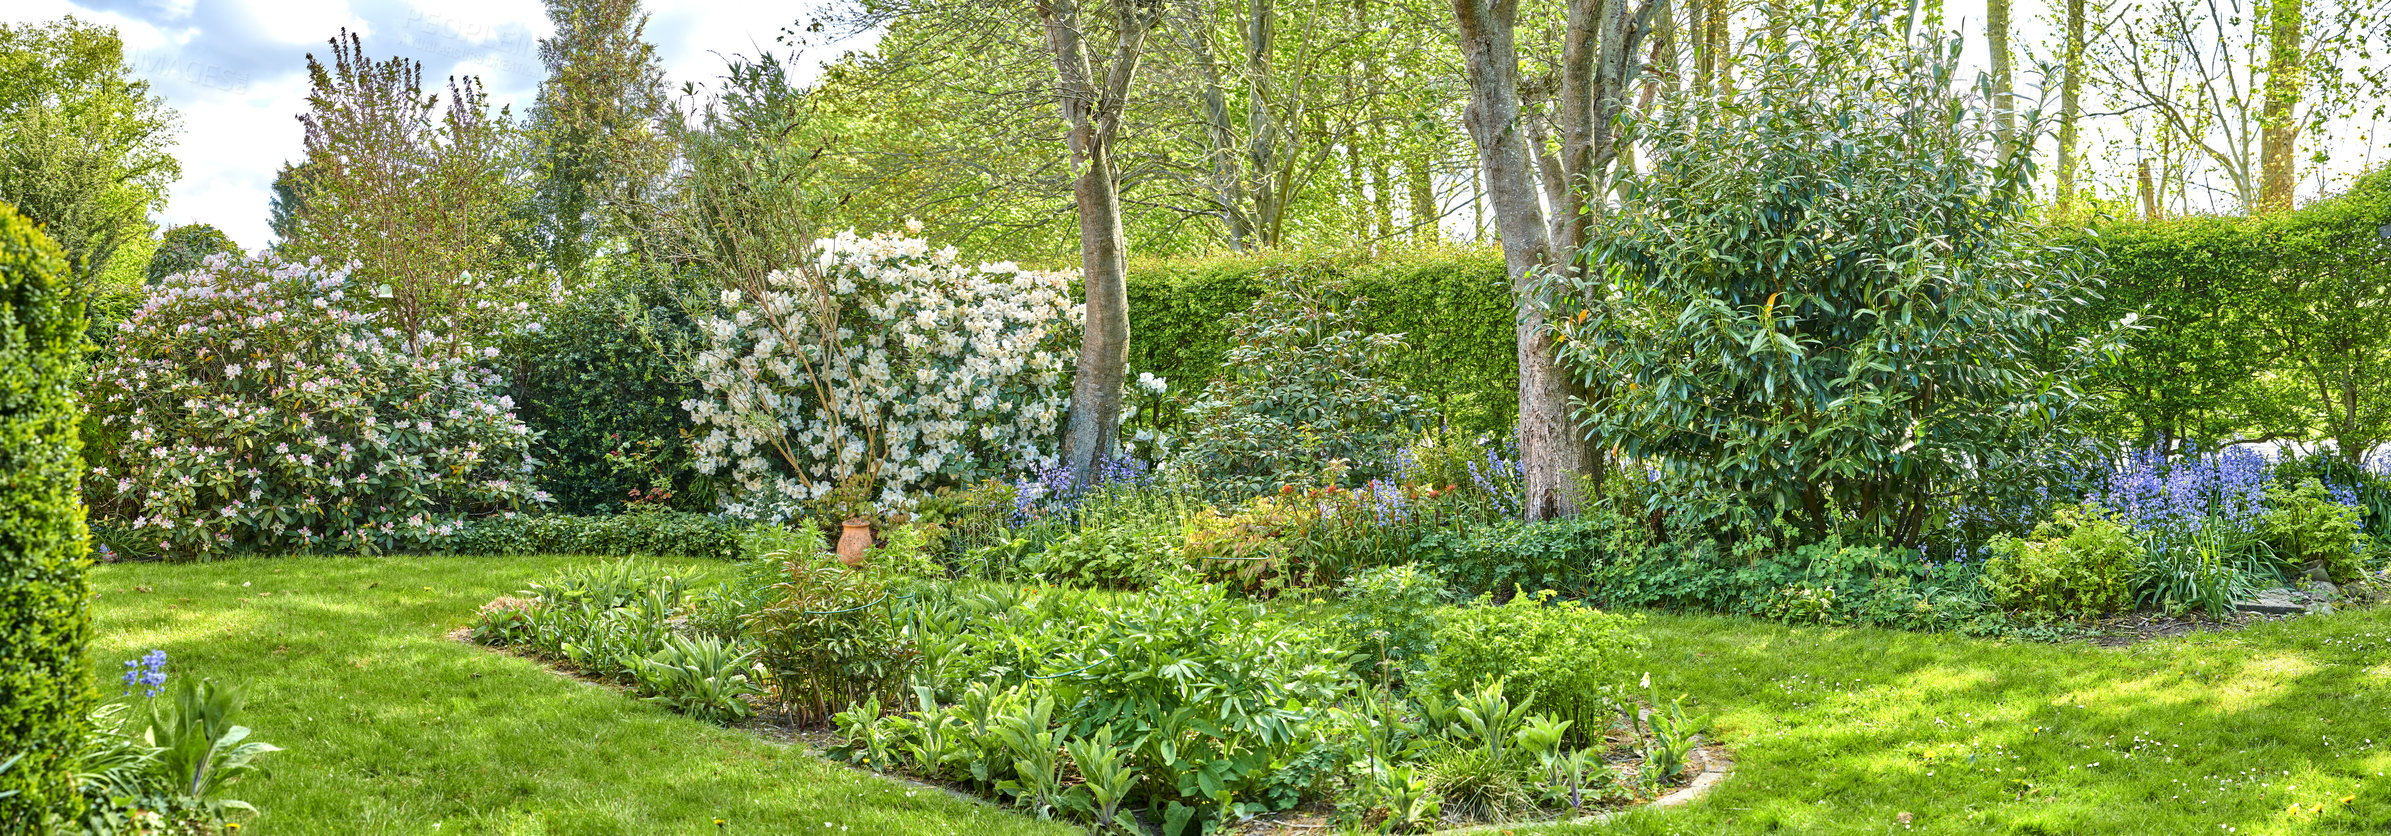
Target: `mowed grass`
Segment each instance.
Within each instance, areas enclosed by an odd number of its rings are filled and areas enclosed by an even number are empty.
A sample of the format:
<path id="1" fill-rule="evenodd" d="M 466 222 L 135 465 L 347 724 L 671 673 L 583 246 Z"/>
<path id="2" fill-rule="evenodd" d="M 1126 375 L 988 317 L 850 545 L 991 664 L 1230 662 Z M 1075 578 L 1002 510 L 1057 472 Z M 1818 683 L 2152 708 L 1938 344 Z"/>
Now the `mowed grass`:
<path id="1" fill-rule="evenodd" d="M 94 569 L 97 674 L 111 694 L 123 660 L 155 648 L 169 652 L 171 674 L 242 683 L 250 698 L 241 722 L 284 750 L 262 759 L 267 771 L 232 784 L 227 795 L 251 801 L 264 812 L 244 833 L 289 834 L 714 834 L 1067 834 L 1071 829 L 866 775 L 749 734 L 694 721 L 616 691 L 555 674 L 536 663 L 449 640 L 482 603 L 582 558 L 337 557 L 256 559 L 199 564 L 125 564 Z M 696 574 L 725 571 L 723 564 L 661 562 Z"/>
<path id="2" fill-rule="evenodd" d="M 1997 642 L 1882 630 L 1800 628 L 1718 617 L 1649 615 L 1650 667 L 1664 692 L 1689 692 L 1691 709 L 1736 751 L 1736 774 L 1707 800 L 1683 809 L 1634 813 L 1603 826 L 1519 827 L 1514 832 L 1739 833 L 2380 834 L 2391 825 L 2391 611 L 2370 609 L 2122 648 Z M 533 663 L 446 640 L 482 602 L 583 557 L 496 558 L 278 559 L 191 565 L 118 565 L 97 569 L 100 675 L 112 678 L 118 661 L 155 647 L 172 653 L 176 671 L 245 682 L 253 696 L 247 723 L 288 751 L 271 757 L 272 773 L 236 786 L 266 811 L 258 830 L 269 833 L 704 833 L 722 816 L 734 833 L 1066 833 L 1070 830 L 870 778 L 740 732 L 693 722 L 611 690 L 563 678 Z M 694 572 L 724 571 L 722 564 L 668 563 Z"/>

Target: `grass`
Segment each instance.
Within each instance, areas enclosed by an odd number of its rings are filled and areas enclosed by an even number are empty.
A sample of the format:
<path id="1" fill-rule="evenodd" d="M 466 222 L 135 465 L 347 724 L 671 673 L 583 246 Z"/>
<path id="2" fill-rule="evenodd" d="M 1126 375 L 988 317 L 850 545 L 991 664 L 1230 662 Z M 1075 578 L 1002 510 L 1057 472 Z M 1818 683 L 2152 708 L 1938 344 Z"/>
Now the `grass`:
<path id="1" fill-rule="evenodd" d="M 2391 822 L 2391 611 L 2376 608 L 2123 648 L 1997 642 L 1881 630 L 1802 628 L 1707 616 L 1649 616 L 1653 677 L 1735 749 L 1736 774 L 1705 801 L 1684 809 L 1632 814 L 1606 827 L 1545 827 L 1543 833 L 1847 833 L 2248 834 L 2385 833 Z M 168 649 L 178 670 L 248 683 L 257 737 L 291 749 L 270 757 L 271 774 L 235 786 L 265 810 L 260 832 L 704 833 L 718 815 L 742 832 L 961 833 L 1063 833 L 1072 831 L 869 778 L 739 732 L 714 728 L 515 659 L 444 639 L 482 602 L 579 558 L 306 558 L 185 565 L 117 565 L 97 569 L 100 674 L 152 647 Z"/>
<path id="2" fill-rule="evenodd" d="M 263 815 L 243 833 L 288 834 L 736 833 L 959 834 L 1067 834 L 1072 829 L 861 774 L 743 732 L 692 721 L 619 692 L 557 675 L 532 662 L 449 640 L 482 603 L 580 558 L 260 558 L 203 564 L 119 564 L 95 569 L 96 666 L 110 694 L 122 661 L 156 647 L 168 651 L 172 673 L 243 683 L 250 699 L 240 721 L 285 750 L 262 759 L 268 772 L 232 784 L 227 794 L 259 805 Z M 660 560 L 696 573 L 723 565 Z"/>

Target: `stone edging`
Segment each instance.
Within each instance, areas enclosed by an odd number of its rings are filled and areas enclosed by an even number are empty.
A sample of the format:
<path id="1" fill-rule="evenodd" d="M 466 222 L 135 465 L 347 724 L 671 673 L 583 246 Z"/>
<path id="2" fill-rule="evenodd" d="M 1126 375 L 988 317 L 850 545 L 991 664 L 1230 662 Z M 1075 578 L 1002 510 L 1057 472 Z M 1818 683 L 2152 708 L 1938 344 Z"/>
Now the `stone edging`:
<path id="1" fill-rule="evenodd" d="M 1645 804 L 1619 809 L 1598 811 L 1573 818 L 1563 818 L 1544 821 L 1523 821 L 1474 825 L 1433 831 L 1433 836 L 1472 836 L 1505 832 L 1532 827 L 1602 823 L 1621 815 L 1644 809 L 1666 809 L 1686 805 L 1705 797 L 1732 773 L 1733 761 L 1724 745 L 1711 744 L 1697 747 L 1688 758 L 1699 764 L 1702 770 L 1686 785 Z"/>

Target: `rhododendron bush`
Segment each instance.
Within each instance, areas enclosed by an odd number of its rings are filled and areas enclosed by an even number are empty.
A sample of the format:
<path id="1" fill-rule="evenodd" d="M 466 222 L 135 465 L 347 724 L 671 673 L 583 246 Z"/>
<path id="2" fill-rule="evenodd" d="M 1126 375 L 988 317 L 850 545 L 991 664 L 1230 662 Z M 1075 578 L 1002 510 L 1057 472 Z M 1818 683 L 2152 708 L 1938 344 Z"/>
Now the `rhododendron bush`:
<path id="1" fill-rule="evenodd" d="M 761 284 L 723 292 L 723 316 L 700 323 L 708 344 L 695 361 L 705 396 L 684 403 L 698 427 L 693 446 L 700 471 L 725 475 L 727 511 L 750 516 L 783 516 L 855 479 L 865 481 L 882 508 L 905 508 L 923 490 L 968 483 L 1051 460 L 1054 433 L 1067 405 L 1071 364 L 1081 328 L 1082 306 L 1071 296 L 1071 274 L 1023 270 L 1010 263 L 965 266 L 951 247 L 934 251 L 922 240 L 887 233 L 866 238 L 844 233 L 816 242 L 817 257 L 809 270 L 777 272 Z"/>
<path id="2" fill-rule="evenodd" d="M 114 443 L 94 450 L 85 493 L 96 514 L 127 545 L 177 555 L 317 549 L 376 551 L 433 545 L 468 517 L 522 509 L 544 499 L 527 481 L 529 436 L 495 375 L 484 368 L 498 353 L 445 334 L 441 321 L 409 343 L 380 319 L 344 273 L 263 256 L 210 256 L 201 269 L 167 278 L 125 322 L 93 374 L 91 408 Z"/>

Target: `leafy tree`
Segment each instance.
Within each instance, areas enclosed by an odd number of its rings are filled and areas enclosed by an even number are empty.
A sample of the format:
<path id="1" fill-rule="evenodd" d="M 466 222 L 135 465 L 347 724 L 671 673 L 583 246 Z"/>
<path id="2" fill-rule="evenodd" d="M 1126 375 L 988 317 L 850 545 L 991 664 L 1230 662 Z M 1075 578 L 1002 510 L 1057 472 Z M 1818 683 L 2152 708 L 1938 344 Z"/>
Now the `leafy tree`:
<path id="1" fill-rule="evenodd" d="M 2333 440 L 2339 454 L 2354 464 L 2391 436 L 2391 313 L 2391 241 L 2380 232 L 2391 227 L 2391 168 L 2369 174 L 2343 193 L 2270 219 L 2263 226 L 2260 246 L 2277 257 L 2252 305 L 2276 373 L 2302 394 L 2292 402 L 2316 436 Z"/>
<path id="2" fill-rule="evenodd" d="M 435 117 L 443 97 L 424 93 L 420 63 L 398 57 L 381 62 L 366 58 L 359 36 L 345 32 L 331 40 L 333 63 L 328 67 L 309 54 L 309 112 L 298 117 L 306 127 L 307 164 L 294 236 L 283 243 L 292 258 L 320 257 L 330 264 L 357 262 L 352 278 L 369 288 L 388 288 L 383 307 L 395 327 L 412 336 L 429 321 L 453 315 L 477 329 L 491 307 L 519 301 L 520 290 L 505 286 L 524 272 L 526 241 L 518 209 L 526 200 L 520 144 L 506 109 L 492 114 L 476 78 L 450 78 L 446 107 Z"/>
<path id="3" fill-rule="evenodd" d="M 63 248 L 78 286 L 89 289 L 106 273 L 117 250 L 132 239 L 149 235 L 148 212 L 163 207 L 166 186 L 180 175 L 179 163 L 168 152 L 177 117 L 142 81 L 134 80 L 115 30 L 68 17 L 46 23 L 0 24 L 0 196 L 41 227 Z"/>
<path id="4" fill-rule="evenodd" d="M 2040 347 L 2079 299 L 2094 290 L 2071 253 L 2045 243 L 2033 223 L 2030 156 L 2005 149 L 1983 98 L 1951 86 L 1957 48 L 1892 33 L 1891 23 L 1862 18 L 1822 22 L 1757 69 L 1734 103 L 1696 102 L 1639 129 L 1655 148 L 1651 171 L 1626 179 L 1619 210 L 1596 225 L 1587 251 L 1597 269 L 1553 283 L 1552 293 L 1584 307 L 1560 321 L 1561 361 L 1585 383 L 1604 387 L 1576 413 L 1586 438 L 1654 468 L 1663 485 L 1649 495 L 1666 509 L 1729 523 L 1787 525 L 1812 538 L 1842 533 L 1849 542 L 1917 543 L 1959 508 L 1984 508 L 2033 489 L 2031 466 L 2087 405 L 2074 381 L 2106 348 L 2089 339 L 2049 356 Z M 2016 137 L 2035 135 L 2028 114 Z"/>
<path id="5" fill-rule="evenodd" d="M 638 0 L 549 0 L 546 7 L 557 34 L 539 44 L 549 74 L 529 115 L 529 131 L 539 146 L 532 229 L 548 263 L 577 283 L 589 258 L 610 247 L 635 246 L 652 226 L 653 207 L 660 196 L 674 154 L 665 125 L 672 114 L 655 45 L 643 39 L 647 17 Z"/>
<path id="6" fill-rule="evenodd" d="M 269 227 L 279 241 L 288 243 L 300 237 L 300 230 L 305 214 L 304 207 L 306 191 L 312 186 L 315 169 L 313 164 L 304 160 L 297 164 L 286 163 L 280 168 L 272 185 L 269 207 Z"/>
<path id="7" fill-rule="evenodd" d="M 217 254 L 238 254 L 242 251 L 235 242 L 213 226 L 205 224 L 187 224 L 169 229 L 148 261 L 145 272 L 145 283 L 155 285 L 167 276 L 196 269 L 207 256 Z"/>

